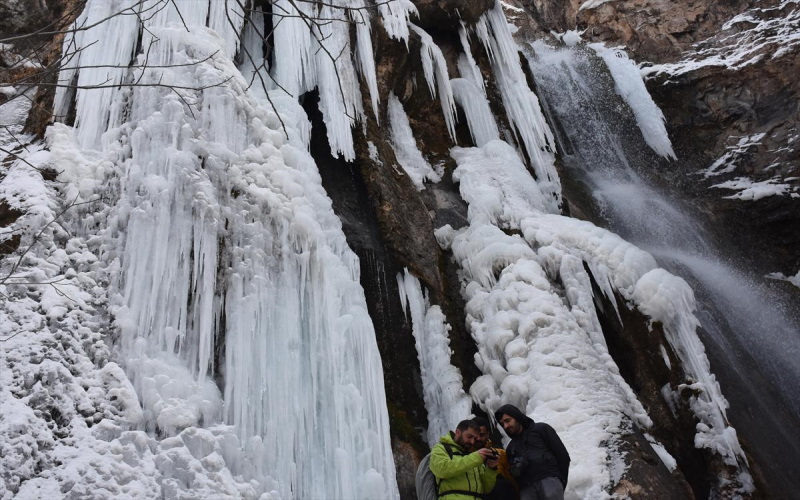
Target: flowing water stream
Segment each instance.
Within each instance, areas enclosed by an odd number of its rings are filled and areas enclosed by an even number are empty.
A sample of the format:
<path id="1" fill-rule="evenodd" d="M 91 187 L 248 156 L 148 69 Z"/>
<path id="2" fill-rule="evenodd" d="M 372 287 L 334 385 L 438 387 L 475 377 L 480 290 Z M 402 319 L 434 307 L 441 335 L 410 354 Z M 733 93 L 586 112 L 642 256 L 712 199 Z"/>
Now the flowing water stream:
<path id="1" fill-rule="evenodd" d="M 602 60 L 593 51 L 582 46 L 555 49 L 540 42 L 531 46 L 528 55 L 540 96 L 551 119 L 556 124 L 557 138 L 568 176 L 590 195 L 588 202 L 597 221 L 653 255 L 664 268 L 689 281 L 698 299 L 697 316 L 701 323 L 700 333 L 723 391 L 731 405 L 727 415 L 771 486 L 796 489 L 798 480 L 789 476 L 780 464 L 800 462 L 800 435 L 797 424 L 800 419 L 800 364 L 800 324 L 787 298 L 768 288 L 711 241 L 702 222 L 677 193 L 648 180 L 647 169 L 663 163 L 647 146 L 627 105 L 615 92 L 612 78 Z"/>

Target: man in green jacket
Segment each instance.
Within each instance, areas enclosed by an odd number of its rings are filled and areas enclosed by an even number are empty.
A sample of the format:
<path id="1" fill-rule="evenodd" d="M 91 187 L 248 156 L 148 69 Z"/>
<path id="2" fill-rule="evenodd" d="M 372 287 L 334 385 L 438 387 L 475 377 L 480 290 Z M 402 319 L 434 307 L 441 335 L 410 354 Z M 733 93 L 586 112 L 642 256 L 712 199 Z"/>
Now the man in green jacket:
<path id="1" fill-rule="evenodd" d="M 477 498 L 482 498 L 492 490 L 496 482 L 498 457 L 490 449 L 482 448 L 470 453 L 479 435 L 479 427 L 473 420 L 464 420 L 458 424 L 455 432 L 451 432 L 441 438 L 439 442 L 432 449 L 430 459 L 430 469 L 436 477 L 438 484 L 439 497 L 448 500 L 473 500 Z"/>

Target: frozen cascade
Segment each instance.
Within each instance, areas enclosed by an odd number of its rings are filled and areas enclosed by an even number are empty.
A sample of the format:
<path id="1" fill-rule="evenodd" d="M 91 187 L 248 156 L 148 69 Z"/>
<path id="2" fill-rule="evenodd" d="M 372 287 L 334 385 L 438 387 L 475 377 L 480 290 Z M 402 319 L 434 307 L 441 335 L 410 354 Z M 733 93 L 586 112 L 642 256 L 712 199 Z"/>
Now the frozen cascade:
<path id="1" fill-rule="evenodd" d="M 418 279 L 405 270 L 405 274 L 398 274 L 397 279 L 403 310 L 411 319 L 414 338 L 419 361 L 423 388 L 423 394 L 428 417 L 427 441 L 430 447 L 438 442 L 439 438 L 455 428 L 457 424 L 472 412 L 472 399 L 463 391 L 463 382 L 460 372 L 451 363 L 448 333 L 451 327 L 447 323 L 440 307 L 430 305 Z"/>
<path id="2" fill-rule="evenodd" d="M 480 148 L 490 141 L 499 139 L 499 132 L 487 98 L 471 80 L 461 78 L 450 80 L 455 103 L 463 109 L 473 141 Z"/>
<path id="3" fill-rule="evenodd" d="M 610 228 L 655 256 L 662 266 L 688 280 L 699 299 L 696 316 L 703 328 L 699 329 L 726 395 L 734 404 L 727 414 L 747 442 L 760 443 L 750 451 L 760 464 L 779 463 L 787 456 L 800 457 L 800 449 L 786 443 L 796 443 L 796 428 L 793 424 L 800 414 L 797 389 L 800 385 L 800 374 L 796 361 L 800 353 L 798 319 L 784 305 L 783 298 L 759 285 L 741 269 L 735 269 L 704 236 L 705 230 L 676 197 L 659 192 L 637 173 L 646 169 L 639 152 L 648 149 L 642 142 L 627 145 L 633 138 L 618 127 L 624 121 L 613 117 L 613 111 L 601 103 L 608 102 L 609 78 L 596 54 L 580 45 L 573 48 L 555 48 L 535 42 L 530 60 L 543 100 L 559 122 L 570 124 L 559 139 L 572 151 L 564 157 L 566 166 L 587 183 Z"/>
<path id="4" fill-rule="evenodd" d="M 561 185 L 555 166 L 553 135 L 542 113 L 538 98 L 529 87 L 519 61 L 519 50 L 512 37 L 500 2 L 496 2 L 495 6 L 482 16 L 475 29 L 492 61 L 493 72 L 502 96 L 505 109 L 510 121 L 514 124 L 514 131 L 524 144 L 543 194 L 546 194 L 546 210 L 551 213 L 560 213 L 561 193 Z"/>
<path id="5" fill-rule="evenodd" d="M 282 498 L 396 498 L 395 470 L 390 445 L 381 363 L 358 274 L 358 261 L 349 249 L 301 134 L 293 130 L 287 140 L 276 115 L 243 91 L 247 84 L 226 54 L 231 45 L 200 24 L 185 30 L 176 12 L 163 9 L 159 15 L 144 19 L 144 46 L 150 47 L 150 64 L 161 68 L 133 69 L 134 76 L 145 84 L 157 82 L 187 88 L 178 92 L 160 86 L 138 86 L 130 91 L 127 121 L 106 133 L 104 152 L 113 162 L 114 182 L 107 182 L 106 200 L 120 200 L 109 208 L 108 238 L 119 232 L 119 246 L 110 238 L 106 254 L 109 277 L 119 265 L 115 311 L 130 374 L 141 399 L 146 427 L 168 437 L 189 429 L 223 422 L 234 425 L 245 454 L 229 447 L 223 466 L 252 479 L 260 492 L 273 491 Z M 79 138 L 104 128 L 88 116 L 76 126 Z M 138 17 L 129 15 L 119 33 L 138 32 Z M 217 11 L 210 19 L 234 19 L 240 14 L 233 6 L 230 11 Z M 212 379 L 216 363 L 225 382 L 221 395 Z M 95 90 L 79 90 L 76 101 L 87 102 Z M 125 66 L 131 61 L 128 55 L 107 63 Z M 95 12 L 104 1 L 88 3 L 87 12 Z M 242 25 L 224 25 L 229 37 Z M 213 359 L 224 344 L 224 359 Z M 298 109 L 287 109 L 287 116 L 298 116 Z M 284 119 L 288 127 L 298 119 Z"/>
<path id="6" fill-rule="evenodd" d="M 726 403 L 710 370 L 708 360 L 694 330 L 693 295 L 686 283 L 658 268 L 652 256 L 593 224 L 547 213 L 539 186 L 529 175 L 513 147 L 501 141 L 492 141 L 482 148 L 453 148 L 451 154 L 458 164 L 454 177 L 469 208 L 470 226 L 455 232 L 447 226 L 436 231 L 439 241 L 452 249 L 466 276 L 467 322 L 479 348 L 476 362 L 484 374 L 471 386 L 472 397 L 489 413 L 502 404 L 513 403 L 554 426 L 575 455 L 580 456 L 571 467 L 569 489 L 581 497 L 603 497 L 603 486 L 611 481 L 610 463 L 615 461 L 614 438 L 630 431 L 631 422 L 645 429 L 652 424 L 646 412 L 623 378 L 608 352 L 593 305 L 589 276 L 583 268 L 584 261 L 609 298 L 615 291 L 635 303 L 668 329 L 668 341 L 681 359 L 698 392 L 692 407 L 699 421 L 696 445 L 710 448 L 728 462 L 740 466 L 740 487 L 745 491 L 751 487 L 743 453 L 725 416 Z M 563 297 L 549 282 L 558 279 L 564 287 Z M 521 229 L 522 236 L 505 234 L 501 229 Z M 605 451 L 597 452 L 604 441 L 613 443 Z"/>

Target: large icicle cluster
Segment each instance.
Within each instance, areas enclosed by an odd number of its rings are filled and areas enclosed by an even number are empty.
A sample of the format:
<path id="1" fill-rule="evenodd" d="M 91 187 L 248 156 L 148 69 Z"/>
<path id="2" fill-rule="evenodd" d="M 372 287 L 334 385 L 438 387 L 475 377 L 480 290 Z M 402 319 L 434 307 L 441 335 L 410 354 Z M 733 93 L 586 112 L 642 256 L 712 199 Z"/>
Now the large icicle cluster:
<path id="1" fill-rule="evenodd" d="M 76 128 L 56 124 L 48 130 L 48 152 L 36 161 L 59 170 L 63 194 L 95 204 L 62 226 L 78 236 L 68 246 L 72 255 L 47 247 L 31 265 L 47 270 L 37 281 L 56 278 L 67 269 L 62 289 L 71 301 L 45 289 L 40 299 L 54 330 L 77 342 L 96 343 L 112 318 L 121 340 L 120 360 L 132 381 L 102 352 L 75 371 L 41 378 L 45 397 L 86 392 L 89 397 L 55 403 L 65 420 L 56 431 L 64 433 L 54 454 L 24 462 L 23 453 L 5 452 L 2 470 L 19 470 L 18 482 L 33 476 L 24 467 L 46 469 L 24 485 L 25 494 L 40 496 L 80 481 L 74 492 L 103 489 L 111 496 L 156 497 L 397 498 L 381 364 L 358 273 L 358 261 L 347 245 L 306 144 L 308 124 L 298 103 L 272 91 L 282 110 L 281 117 L 245 92 L 247 83 L 231 62 L 243 24 L 237 2 L 213 2 L 177 12 L 177 4 L 149 2 L 134 7 L 149 14 L 114 16 L 115 23 L 79 32 L 80 41 L 67 40 L 65 51 L 76 45 L 88 75 L 67 69 L 60 79 L 93 85 L 105 78 L 92 70 L 113 65 L 114 82 L 137 82 L 130 88 L 79 89 L 75 96 L 60 92 L 57 102 L 65 110 L 73 97 L 77 103 Z M 346 110 L 360 116 L 360 96 L 350 93 L 355 72 L 317 54 L 318 81 L 327 120 Z M 3 321 L 22 333 L 49 322 L 32 308 L 23 314 L 4 311 Z M 78 23 L 91 22 L 128 7 L 127 3 L 90 0 Z M 348 31 L 332 23 L 321 36 L 342 48 L 349 42 Z M 329 122 L 333 146 L 350 155 L 342 130 L 351 127 Z M 25 412 L 13 406 L 8 433 L 24 432 Z M 31 438 L 52 442 L 51 429 L 29 425 Z M 60 193 L 41 191 L 34 205 L 48 208 Z M 124 41 L 114 53 L 106 51 L 112 33 Z M 33 229 L 52 219 L 55 207 L 36 219 Z M 142 52 L 127 70 L 140 31 Z M 93 280 L 76 276 L 74 259 Z M 91 374 L 92 360 L 105 367 L 98 375 Z M 36 173 L 17 166 L 13 172 L 35 177 Z M 224 384 L 220 389 L 214 381 L 216 365 Z M 335 17 L 341 8 L 314 14 Z M 16 405 L 35 407 L 29 396 Z M 59 379 L 76 387 L 59 390 Z M 28 300 L 21 299 L 11 305 L 23 309 Z M 110 402 L 96 401 L 107 390 Z M 107 292 L 94 282 L 110 282 Z M 11 447 L 32 446 L 23 440 Z"/>
<path id="2" fill-rule="evenodd" d="M 525 76 L 519 61 L 519 50 L 512 37 L 500 2 L 496 2 L 495 7 L 483 15 L 475 29 L 491 59 L 493 72 L 502 96 L 504 107 L 509 119 L 515 128 L 515 132 L 521 140 L 530 159 L 541 190 L 545 197 L 545 207 L 551 213 L 558 213 L 561 200 L 561 186 L 555 166 L 555 160 L 553 152 L 555 148 L 554 138 L 544 118 L 538 99 L 529 87 Z"/>
<path id="3" fill-rule="evenodd" d="M 690 403 L 699 421 L 696 445 L 710 448 L 731 464 L 746 463 L 734 431 L 727 423 L 724 412 L 727 405 L 711 372 L 703 347 L 695 333 L 694 298 L 686 282 L 658 268 L 652 257 L 610 232 L 583 221 L 547 213 L 541 188 L 529 175 L 514 149 L 502 141 L 493 141 L 480 148 L 454 148 L 451 154 L 458 164 L 454 177 L 460 184 L 461 195 L 469 204 L 469 226 L 454 232 L 448 225 L 436 232 L 441 243 L 452 250 L 466 277 L 467 322 L 478 345 L 476 362 L 484 373 L 471 388 L 472 396 L 489 414 L 503 403 L 514 403 L 534 417 L 554 425 L 576 459 L 571 468 L 569 489 L 580 497 L 602 497 L 605 488 L 618 479 L 610 464 L 615 463 L 615 440 L 631 431 L 631 423 L 644 428 L 651 426 L 650 418 L 610 358 L 594 307 L 589 271 L 609 299 L 617 292 L 664 326 L 671 348 L 678 354 L 697 394 Z M 502 230 L 520 230 L 520 235 L 510 235 Z M 747 484 L 747 472 L 742 473 L 742 481 Z"/>

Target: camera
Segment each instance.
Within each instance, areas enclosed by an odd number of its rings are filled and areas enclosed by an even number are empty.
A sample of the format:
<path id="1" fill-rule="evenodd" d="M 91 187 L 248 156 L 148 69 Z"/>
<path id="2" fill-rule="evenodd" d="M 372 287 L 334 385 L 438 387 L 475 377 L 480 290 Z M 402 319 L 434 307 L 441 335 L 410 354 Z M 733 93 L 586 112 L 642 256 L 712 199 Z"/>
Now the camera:
<path id="1" fill-rule="evenodd" d="M 522 475 L 522 474 L 529 464 L 528 460 L 521 456 L 518 456 L 513 459 L 510 464 L 509 469 L 510 474 L 514 477 L 517 478 Z"/>

